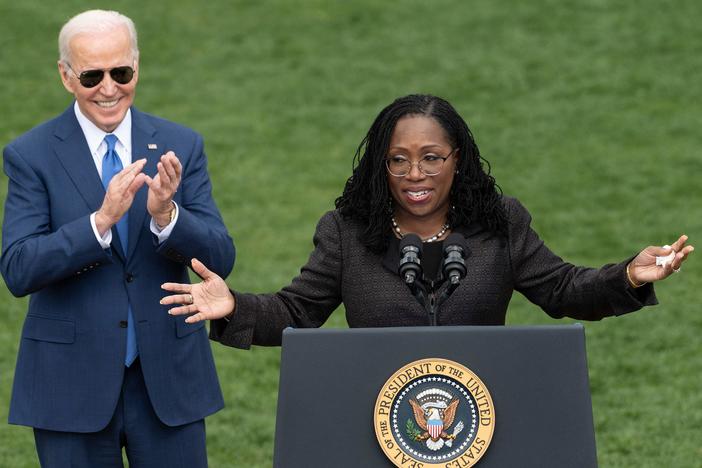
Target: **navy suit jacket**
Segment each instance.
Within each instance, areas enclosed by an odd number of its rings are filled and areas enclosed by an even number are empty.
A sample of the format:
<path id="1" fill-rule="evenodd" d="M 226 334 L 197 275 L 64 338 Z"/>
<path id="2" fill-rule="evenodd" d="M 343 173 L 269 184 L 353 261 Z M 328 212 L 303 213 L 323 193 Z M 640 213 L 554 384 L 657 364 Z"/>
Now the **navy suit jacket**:
<path id="1" fill-rule="evenodd" d="M 179 207 L 179 218 L 167 241 L 159 245 L 149 226 L 151 219 L 146 210 L 147 186 L 140 188 L 128 213 L 129 244 L 124 252 L 114 227 L 112 247 L 105 251 L 96 239 L 88 217 L 101 206 L 105 193 L 72 105 L 62 115 L 39 126 L 13 141 L 4 149 L 4 169 L 9 179 L 3 226 L 1 269 L 8 288 L 16 297 L 31 294 L 20 343 L 8 422 L 56 431 L 95 432 L 109 423 L 119 398 L 125 365 L 127 309 L 130 303 L 135 320 L 139 353 L 148 393 L 156 413 L 164 424 L 174 426 L 199 420 L 224 406 L 204 322 L 185 324 L 184 318 L 167 315 L 168 307 L 159 305 L 162 282 L 188 282 L 187 263 L 196 256 L 224 278 L 232 270 L 235 254 L 233 242 L 213 201 L 201 136 L 190 129 L 132 109 L 132 159 L 148 158 L 144 173 L 154 177 L 160 156 L 168 150 L 174 151 L 183 165 L 182 181 L 174 198 Z"/>

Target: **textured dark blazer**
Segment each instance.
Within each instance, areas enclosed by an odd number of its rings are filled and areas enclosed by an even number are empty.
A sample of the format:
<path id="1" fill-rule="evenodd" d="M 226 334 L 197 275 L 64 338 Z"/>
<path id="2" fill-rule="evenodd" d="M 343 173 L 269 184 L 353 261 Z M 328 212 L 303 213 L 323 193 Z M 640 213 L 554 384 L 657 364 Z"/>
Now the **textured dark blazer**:
<path id="1" fill-rule="evenodd" d="M 220 320 L 212 323 L 210 337 L 226 345 L 247 348 L 252 344 L 279 345 L 284 327 L 320 327 L 343 301 L 349 327 L 384 327 L 429 325 L 427 314 L 397 273 L 399 261 L 398 242 L 395 238 L 384 255 L 373 254 L 359 242 L 358 237 L 363 229 L 358 222 L 343 219 L 337 211 L 330 211 L 320 219 L 314 238 L 315 248 L 305 266 L 291 284 L 275 294 L 236 294 L 237 307 L 231 321 Z M 470 253 L 466 261 L 468 274 L 437 314 L 438 325 L 503 325 L 512 292 L 516 289 L 554 318 L 567 316 L 584 320 L 598 320 L 607 316 L 618 315 L 657 303 L 652 284 L 634 290 L 628 283 L 625 268 L 630 259 L 618 264 L 610 264 L 598 269 L 575 266 L 566 262 L 549 250 L 531 227 L 531 216 L 515 198 L 502 197 L 509 219 L 508 239 L 498 238 L 477 227 L 455 229 L 466 237 Z"/>
<path id="2" fill-rule="evenodd" d="M 167 314 L 167 307 L 159 305 L 162 282 L 188 282 L 187 259 L 198 257 L 221 275 L 228 275 L 234 263 L 235 249 L 213 200 L 201 136 L 189 129 L 132 109 L 132 147 L 134 159 L 147 158 L 144 173 L 154 177 L 161 154 L 173 149 L 183 165 L 182 181 L 174 198 L 179 207 L 179 218 L 169 238 L 160 245 L 150 230 L 146 204 L 148 187 L 141 187 L 129 211 L 129 244 L 124 250 L 117 241 L 105 251 L 98 243 L 88 218 L 99 208 L 106 194 L 72 105 L 62 115 L 39 126 L 11 142 L 4 150 L 4 169 L 9 179 L 4 218 L 0 267 L 8 288 L 15 296 L 31 295 L 20 341 L 8 422 L 57 431 L 92 432 L 104 429 L 114 413 L 122 387 L 127 330 L 124 325 L 130 303 L 135 320 L 140 360 L 148 393 L 156 414 L 164 424 L 175 426 L 199 420 L 224 406 L 205 328 Z M 113 227 L 113 239 L 118 238 Z"/>

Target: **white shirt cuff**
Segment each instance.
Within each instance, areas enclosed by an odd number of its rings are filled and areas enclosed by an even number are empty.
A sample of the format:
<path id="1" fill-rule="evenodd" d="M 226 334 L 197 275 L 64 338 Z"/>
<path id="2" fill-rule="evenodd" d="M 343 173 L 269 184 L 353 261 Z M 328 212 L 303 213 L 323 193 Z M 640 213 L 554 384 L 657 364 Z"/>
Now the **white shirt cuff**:
<path id="1" fill-rule="evenodd" d="M 112 240 L 112 236 L 111 229 L 107 230 L 104 236 L 101 236 L 98 231 L 95 220 L 96 212 L 93 212 L 90 217 L 90 221 L 93 231 L 98 242 L 103 249 L 109 249 Z"/>
<path id="2" fill-rule="evenodd" d="M 150 229 L 153 234 L 157 236 L 159 244 L 165 242 L 169 237 L 178 219 L 179 213 L 179 208 L 176 202 L 173 201 L 175 211 L 173 219 L 170 223 L 161 229 L 160 230 L 152 216 L 150 224 Z"/>

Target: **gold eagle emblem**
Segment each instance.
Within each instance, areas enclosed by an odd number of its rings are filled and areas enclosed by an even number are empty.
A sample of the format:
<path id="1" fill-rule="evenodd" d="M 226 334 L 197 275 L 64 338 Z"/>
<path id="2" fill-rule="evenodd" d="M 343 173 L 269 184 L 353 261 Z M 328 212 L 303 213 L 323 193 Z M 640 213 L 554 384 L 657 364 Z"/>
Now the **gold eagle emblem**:
<path id="1" fill-rule="evenodd" d="M 458 399 L 453 399 L 447 404 L 443 401 L 434 401 L 428 402 L 422 405 L 415 399 L 410 399 L 409 402 L 412 407 L 415 420 L 422 432 L 413 438 L 417 441 L 426 441 L 426 446 L 432 450 L 439 450 L 446 443 L 451 446 L 450 442 L 454 440 L 457 433 L 461 431 L 463 427 L 461 422 L 459 427 L 457 426 L 452 434 L 445 432 L 453 426 L 459 401 Z"/>

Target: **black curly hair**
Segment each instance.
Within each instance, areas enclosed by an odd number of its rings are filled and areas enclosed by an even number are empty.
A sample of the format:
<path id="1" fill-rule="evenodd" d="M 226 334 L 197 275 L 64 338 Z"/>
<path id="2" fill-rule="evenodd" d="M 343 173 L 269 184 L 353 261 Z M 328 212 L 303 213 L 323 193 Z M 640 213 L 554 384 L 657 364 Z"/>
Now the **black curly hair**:
<path id="1" fill-rule="evenodd" d="M 365 228 L 359 238 L 360 242 L 373 252 L 380 253 L 386 250 L 391 227 L 389 203 L 390 197 L 384 160 L 385 160 L 392 134 L 398 120 L 407 115 L 422 115 L 434 118 L 444 129 L 452 146 L 458 149 L 457 173 L 454 178 L 450 193 L 450 208 L 447 222 L 453 228 L 478 223 L 489 232 L 501 236 L 507 236 L 507 217 L 501 201 L 501 191 L 490 174 L 490 164 L 480 154 L 471 132 L 464 120 L 446 100 L 431 95 L 408 95 L 397 99 L 380 112 L 356 151 L 353 162 L 354 167 L 352 175 L 347 181 L 342 195 L 334 202 L 343 218 L 359 221 Z"/>

